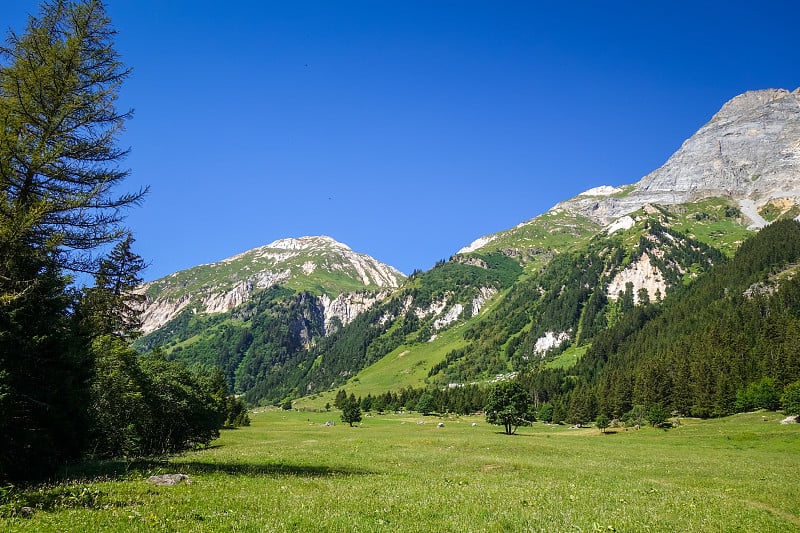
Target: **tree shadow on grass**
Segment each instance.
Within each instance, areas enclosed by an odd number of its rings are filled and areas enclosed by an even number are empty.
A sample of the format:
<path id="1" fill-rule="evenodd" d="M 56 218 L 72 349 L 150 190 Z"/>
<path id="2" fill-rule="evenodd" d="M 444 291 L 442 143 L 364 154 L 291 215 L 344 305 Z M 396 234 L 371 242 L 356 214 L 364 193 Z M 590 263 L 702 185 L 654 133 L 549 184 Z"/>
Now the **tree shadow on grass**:
<path id="1" fill-rule="evenodd" d="M 50 482 L 7 488 L 0 496 L 0 518 L 30 515 L 25 513 L 76 508 L 105 508 L 130 505 L 128 501 L 114 499 L 108 491 L 99 487 L 95 482 L 147 480 L 150 476 L 169 473 L 187 474 L 191 478 L 206 474 L 225 474 L 231 476 L 256 477 L 302 477 L 307 478 L 344 477 L 373 474 L 375 472 L 365 469 L 319 465 L 302 465 L 282 463 L 220 463 L 185 461 L 175 461 L 152 459 L 132 461 L 115 460 L 86 462 L 63 471 L 59 478 Z"/>
<path id="2" fill-rule="evenodd" d="M 112 481 L 137 479 L 165 473 L 181 473 L 189 475 L 212 474 L 225 474 L 233 476 L 268 477 L 290 476 L 305 477 L 326 477 L 368 475 L 375 472 L 366 469 L 320 465 L 309 465 L 285 463 L 225 462 L 208 462 L 159 459 L 142 459 L 133 461 L 115 460 L 86 462 L 64 471 L 60 481 L 66 483 L 79 481 L 106 480 Z"/>

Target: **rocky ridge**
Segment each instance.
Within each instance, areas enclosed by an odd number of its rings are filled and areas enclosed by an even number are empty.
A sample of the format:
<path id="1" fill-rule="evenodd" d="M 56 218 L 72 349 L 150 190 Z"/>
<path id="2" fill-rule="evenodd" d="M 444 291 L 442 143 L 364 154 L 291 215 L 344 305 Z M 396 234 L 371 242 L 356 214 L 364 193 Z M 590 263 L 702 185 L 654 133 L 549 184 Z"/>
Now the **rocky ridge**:
<path id="1" fill-rule="evenodd" d="M 327 325 L 337 317 L 341 324 L 346 324 L 375 301 L 376 297 L 358 293 L 368 290 L 390 289 L 398 286 L 406 277 L 396 269 L 384 264 L 365 254 L 355 252 L 346 245 L 326 236 L 308 236 L 298 238 L 282 239 L 211 264 L 197 266 L 145 284 L 140 289 L 146 296 L 142 314 L 143 332 L 147 334 L 160 328 L 187 308 L 194 312 L 211 314 L 227 312 L 246 302 L 257 292 L 277 285 L 298 291 L 307 291 L 320 298 Z"/>
<path id="2" fill-rule="evenodd" d="M 590 220 L 600 226 L 613 225 L 620 218 L 650 204 L 667 206 L 688 203 L 711 197 L 721 197 L 736 201 L 754 229 L 768 223 L 758 211 L 769 203 L 776 200 L 800 205 L 800 87 L 792 92 L 782 89 L 771 89 L 747 92 L 730 100 L 671 156 L 663 166 L 647 175 L 634 185 L 595 187 L 556 205 L 545 214 L 518 225 L 513 231 L 536 222 L 543 217 L 565 214 Z M 463 254 L 481 249 L 507 232 L 483 236 L 457 252 Z"/>

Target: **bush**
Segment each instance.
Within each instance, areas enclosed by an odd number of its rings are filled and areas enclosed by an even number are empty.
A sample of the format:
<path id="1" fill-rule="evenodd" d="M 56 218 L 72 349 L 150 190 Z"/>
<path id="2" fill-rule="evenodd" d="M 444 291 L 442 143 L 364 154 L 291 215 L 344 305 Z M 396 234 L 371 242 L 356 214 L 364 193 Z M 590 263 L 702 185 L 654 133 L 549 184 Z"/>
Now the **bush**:
<path id="1" fill-rule="evenodd" d="M 785 414 L 789 416 L 800 415 L 800 380 L 799 380 L 785 386 L 782 398 L 781 399 L 782 404 Z"/>
<path id="2" fill-rule="evenodd" d="M 745 388 L 737 392 L 735 405 L 738 412 L 760 409 L 776 410 L 781 406 L 780 395 L 776 389 L 774 380 L 768 377 L 765 377 L 759 381 L 750 384 Z"/>

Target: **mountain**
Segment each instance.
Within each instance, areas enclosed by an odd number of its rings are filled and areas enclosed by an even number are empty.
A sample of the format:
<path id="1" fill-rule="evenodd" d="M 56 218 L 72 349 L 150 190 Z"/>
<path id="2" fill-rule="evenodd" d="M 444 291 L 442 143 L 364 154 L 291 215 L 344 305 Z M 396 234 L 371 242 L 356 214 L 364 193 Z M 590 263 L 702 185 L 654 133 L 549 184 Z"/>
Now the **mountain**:
<path id="1" fill-rule="evenodd" d="M 596 187 L 508 230 L 478 238 L 442 266 L 459 263 L 480 264 L 482 256 L 500 255 L 516 260 L 524 270 L 514 282 L 498 291 L 478 315 L 464 316 L 424 343 L 414 330 L 395 340 L 393 350 L 362 368 L 363 360 L 357 359 L 332 382 L 361 395 L 380 394 L 390 383 L 397 387 L 457 387 L 531 369 L 574 365 L 592 346 L 596 337 L 624 322 L 629 314 L 682 293 L 717 267 L 726 263 L 753 233 L 768 222 L 797 217 L 800 182 L 800 91 L 771 90 L 746 93 L 728 103 L 662 166 L 633 185 Z M 347 328 L 336 334 L 343 344 L 348 342 Z M 443 306 L 438 317 L 451 315 L 448 306 Z M 306 392 L 324 390 L 323 384 Z"/>
<path id="2" fill-rule="evenodd" d="M 326 236 L 280 239 L 268 245 L 256 248 L 212 264 L 202 265 L 178 272 L 144 285 L 141 290 L 147 297 L 142 316 L 144 334 L 150 333 L 162 327 L 188 308 L 193 312 L 210 314 L 227 312 L 251 299 L 256 293 L 277 285 L 295 291 L 306 291 L 320 298 L 327 325 L 335 317 L 345 324 L 367 304 L 363 297 L 353 298 L 350 294 L 367 290 L 397 287 L 406 277 L 399 271 Z"/>
<path id="3" fill-rule="evenodd" d="M 161 349 L 171 358 L 223 369 L 229 389 L 244 393 L 299 353 L 305 354 L 316 341 L 346 324 L 384 298 L 406 278 L 399 271 L 326 236 L 283 239 L 214 263 L 190 268 L 143 285 L 139 290 L 146 296 L 142 311 L 144 335 L 134 344 L 139 351 Z"/>
<path id="4" fill-rule="evenodd" d="M 771 90 L 749 92 L 730 101 L 661 167 L 632 185 L 595 187 L 509 230 L 482 237 L 427 272 L 417 272 L 405 280 L 374 274 L 365 265 L 346 276 L 338 256 L 342 248 L 321 242 L 318 256 L 291 239 L 220 262 L 175 274 L 145 287 L 151 310 L 148 334 L 139 343 L 143 351 L 160 345 L 169 356 L 222 368 L 231 387 L 253 404 L 308 397 L 307 402 L 332 400 L 337 386 L 367 397 L 402 388 L 405 402 L 413 402 L 412 390 L 460 391 L 468 384 L 483 383 L 500 375 L 540 375 L 563 382 L 567 368 L 577 368 L 586 384 L 579 396 L 597 385 L 595 373 L 575 364 L 592 359 L 596 371 L 602 366 L 595 353 L 621 328 L 629 335 L 716 270 L 729 264 L 743 243 L 768 223 L 800 215 L 800 91 Z M 740 387 L 762 375 L 752 371 L 730 379 Z M 698 414 L 715 413 L 704 400 Z"/>
<path id="5" fill-rule="evenodd" d="M 581 243 L 604 227 L 620 227 L 633 223 L 626 216 L 648 206 L 677 206 L 714 198 L 740 210 L 743 223 L 752 228 L 758 228 L 780 216 L 800 216 L 800 88 L 792 92 L 780 89 L 747 92 L 732 99 L 673 154 L 665 164 L 633 185 L 611 186 L 598 186 L 558 204 L 545 213 L 510 230 L 481 237 L 458 253 L 467 253 L 477 250 L 516 249 L 522 252 L 536 251 L 536 243 L 546 242 L 551 248 L 563 249 Z"/>

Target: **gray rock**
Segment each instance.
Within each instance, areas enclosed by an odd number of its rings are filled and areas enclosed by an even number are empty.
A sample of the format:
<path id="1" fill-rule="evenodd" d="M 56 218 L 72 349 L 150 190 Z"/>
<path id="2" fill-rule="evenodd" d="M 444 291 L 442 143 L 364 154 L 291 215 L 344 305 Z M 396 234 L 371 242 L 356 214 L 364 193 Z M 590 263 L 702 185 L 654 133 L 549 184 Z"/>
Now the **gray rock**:
<path id="1" fill-rule="evenodd" d="M 695 201 L 709 197 L 728 197 L 744 202 L 743 211 L 755 226 L 763 225 L 765 221 L 755 213 L 754 207 L 759 206 L 774 198 L 791 198 L 800 203 L 800 89 L 790 92 L 781 88 L 748 92 L 733 98 L 673 154 L 663 166 L 642 178 L 627 195 L 615 195 L 613 190 L 603 191 L 599 187 L 553 207 L 586 216 L 604 225 L 647 204 L 673 205 Z"/>
<path id="2" fill-rule="evenodd" d="M 149 476 L 148 481 L 152 484 L 158 486 L 170 486 L 178 484 L 182 482 L 189 484 L 191 483 L 191 479 L 187 475 L 183 474 L 164 474 L 160 475 Z"/>

